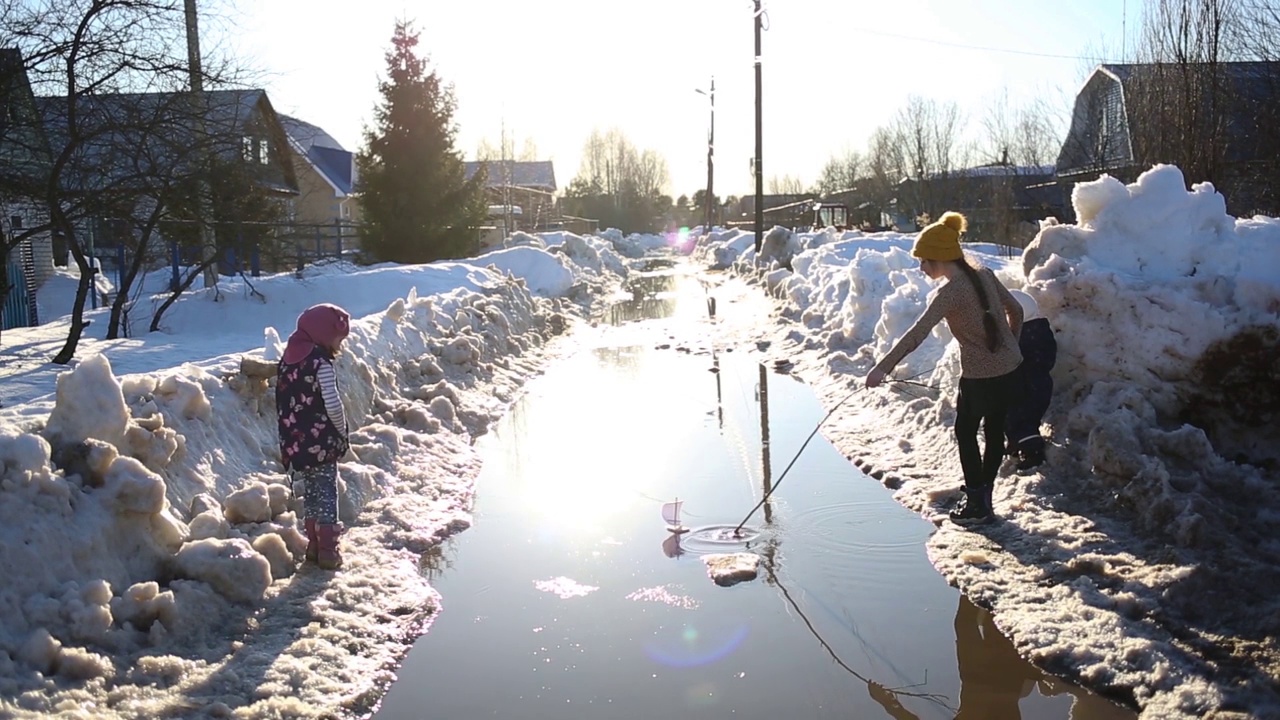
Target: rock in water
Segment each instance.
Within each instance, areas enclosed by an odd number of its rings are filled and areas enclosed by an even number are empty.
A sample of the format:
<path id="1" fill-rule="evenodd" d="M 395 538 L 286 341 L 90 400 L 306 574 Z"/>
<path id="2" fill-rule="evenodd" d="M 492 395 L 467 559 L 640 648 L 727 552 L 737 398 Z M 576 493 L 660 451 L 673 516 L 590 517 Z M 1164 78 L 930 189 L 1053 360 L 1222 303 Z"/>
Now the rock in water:
<path id="1" fill-rule="evenodd" d="M 703 555 L 702 559 L 707 568 L 709 575 L 716 584 L 724 587 L 731 586 L 743 581 L 753 580 L 757 577 L 760 557 L 753 553 L 724 553 Z"/>

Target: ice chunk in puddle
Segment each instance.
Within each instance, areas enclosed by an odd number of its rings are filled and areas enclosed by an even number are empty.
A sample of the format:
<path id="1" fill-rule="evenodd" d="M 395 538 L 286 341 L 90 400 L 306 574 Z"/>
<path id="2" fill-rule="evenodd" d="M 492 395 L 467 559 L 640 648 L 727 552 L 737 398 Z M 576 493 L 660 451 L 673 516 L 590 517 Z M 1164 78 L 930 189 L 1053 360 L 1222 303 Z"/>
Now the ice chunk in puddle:
<path id="1" fill-rule="evenodd" d="M 702 559 L 707 568 L 709 575 L 716 584 L 722 586 L 730 586 L 743 581 L 752 580 L 757 577 L 760 557 L 753 553 L 723 553 L 702 555 Z"/>

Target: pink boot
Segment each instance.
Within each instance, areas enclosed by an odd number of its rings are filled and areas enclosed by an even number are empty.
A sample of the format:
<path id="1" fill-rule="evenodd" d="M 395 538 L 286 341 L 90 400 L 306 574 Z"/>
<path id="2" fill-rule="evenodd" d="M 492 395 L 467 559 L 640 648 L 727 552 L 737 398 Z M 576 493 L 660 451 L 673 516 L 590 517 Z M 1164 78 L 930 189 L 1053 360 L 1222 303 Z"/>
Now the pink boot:
<path id="1" fill-rule="evenodd" d="M 342 526 L 338 524 L 317 524 L 318 546 L 319 544 L 317 563 L 323 569 L 332 570 L 342 567 L 342 558 L 339 551 L 338 538 L 342 531 Z"/>
<path id="2" fill-rule="evenodd" d="M 319 541 L 317 530 L 317 521 L 313 518 L 306 518 L 304 522 L 308 543 L 305 555 L 306 561 L 314 563 L 318 561 Z"/>

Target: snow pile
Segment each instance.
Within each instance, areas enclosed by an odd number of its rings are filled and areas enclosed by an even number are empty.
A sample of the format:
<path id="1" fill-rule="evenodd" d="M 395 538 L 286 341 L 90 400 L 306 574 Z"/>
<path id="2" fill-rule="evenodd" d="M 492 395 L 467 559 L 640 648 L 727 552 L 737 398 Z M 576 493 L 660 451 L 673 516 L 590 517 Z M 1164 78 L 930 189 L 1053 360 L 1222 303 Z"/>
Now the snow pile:
<path id="1" fill-rule="evenodd" d="M 1144 717 L 1195 717 L 1240 707 L 1258 716 L 1280 714 L 1280 640 L 1280 498 L 1275 494 L 1277 447 L 1275 362 L 1280 314 L 1280 221 L 1269 218 L 1236 219 L 1226 215 L 1224 199 L 1206 184 L 1187 189 L 1179 169 L 1159 165 L 1128 186 L 1108 177 L 1077 186 L 1073 195 L 1079 226 L 1048 221 L 1021 257 L 1009 258 L 997 247 L 966 244 L 968 255 L 993 269 L 1007 286 L 1030 292 L 1058 335 L 1054 401 L 1041 429 L 1049 440 L 1048 463 L 1022 479 L 1007 464 L 994 492 L 1000 522 L 972 533 L 942 521 L 961 483 L 952 430 L 959 372 L 957 347 L 943 325 L 893 373 L 937 389 L 891 383 L 883 390 L 855 390 L 875 362 L 922 312 L 932 287 L 909 254 L 910 234 L 800 233 L 790 271 L 776 258 L 755 257 L 752 235 L 733 231 L 700 239 L 697 257 L 756 279 L 778 297 L 784 321 L 773 353 L 786 353 L 831 405 L 855 393 L 823 432 L 905 503 L 940 525 L 929 544 L 930 558 L 945 576 L 978 602 L 993 606 L 995 620 L 1037 664 L 1143 709 Z"/>
<path id="2" fill-rule="evenodd" d="M 279 341 L 293 323 L 262 328 L 262 312 L 252 333 L 267 347 L 244 355 L 118 378 L 104 355 L 92 355 L 59 377 L 47 420 L 32 424 L 30 412 L 15 409 L 24 426 L 0 423 L 0 650 L 0 715 L 38 716 L 72 706 L 94 707 L 94 717 L 166 716 L 175 707 L 200 707 L 245 717 L 317 716 L 339 707 L 366 708 L 434 609 L 436 596 L 419 572 L 417 556 L 469 522 L 467 510 L 479 461 L 470 441 L 498 417 L 539 361 L 533 351 L 562 331 L 579 306 L 560 297 L 571 287 L 616 283 L 621 261 L 608 242 L 586 238 L 568 254 L 517 247 L 468 261 L 415 267 L 381 266 L 347 273 L 346 293 L 305 297 L 359 306 L 359 293 L 410 280 L 410 291 L 356 322 L 335 365 L 352 429 L 352 450 L 341 465 L 340 512 L 349 529 L 344 539 L 347 567 L 337 575 L 297 566 L 306 547 L 278 458 L 273 383 Z M 196 296 L 174 305 L 175 325 L 201 335 L 244 332 L 245 314 Z M 296 282 L 286 276 L 258 284 L 279 291 Z"/>

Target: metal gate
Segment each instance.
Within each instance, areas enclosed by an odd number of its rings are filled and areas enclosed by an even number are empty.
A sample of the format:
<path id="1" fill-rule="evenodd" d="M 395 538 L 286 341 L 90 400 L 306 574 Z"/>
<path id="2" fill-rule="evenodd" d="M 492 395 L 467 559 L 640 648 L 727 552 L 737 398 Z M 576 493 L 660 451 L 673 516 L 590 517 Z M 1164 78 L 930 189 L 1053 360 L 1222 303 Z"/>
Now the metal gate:
<path id="1" fill-rule="evenodd" d="M 9 261 L 5 264 L 9 285 L 0 325 L 4 329 L 38 325 L 36 298 L 32 282 L 34 275 L 34 256 L 29 242 L 23 244 L 17 253 L 11 252 Z M 19 256 L 17 262 L 13 261 L 15 254 Z"/>

